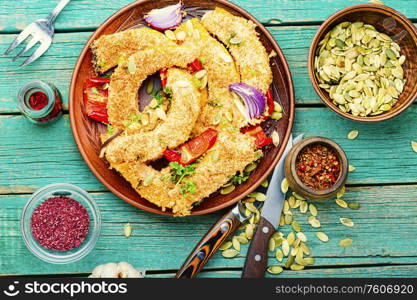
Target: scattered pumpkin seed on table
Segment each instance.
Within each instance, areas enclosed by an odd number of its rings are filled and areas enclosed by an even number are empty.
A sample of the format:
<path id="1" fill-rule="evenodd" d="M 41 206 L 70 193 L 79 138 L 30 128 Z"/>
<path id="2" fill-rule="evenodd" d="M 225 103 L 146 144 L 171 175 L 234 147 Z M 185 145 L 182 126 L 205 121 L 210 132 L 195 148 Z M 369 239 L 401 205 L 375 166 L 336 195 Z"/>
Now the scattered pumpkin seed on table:
<path id="1" fill-rule="evenodd" d="M 281 266 L 275 265 L 273 266 L 271 266 L 267 268 L 267 271 L 272 274 L 276 275 L 281 273 L 282 271 L 283 273 L 283 268 Z"/>
<path id="2" fill-rule="evenodd" d="M 344 239 L 339 242 L 339 246 L 342 247 L 347 247 L 352 245 L 353 241 L 353 240 L 349 238 L 345 238 L 347 239 Z"/>
<path id="3" fill-rule="evenodd" d="M 316 52 L 314 66 L 316 77 L 319 82 L 319 86 L 327 91 L 334 104 L 342 111 L 357 116 L 373 116 L 381 114 L 392 109 L 403 90 L 405 83 L 403 65 L 406 59 L 401 53 L 400 46 L 387 35 L 376 30 L 374 26 L 360 22 L 342 22 L 329 31 L 319 43 Z"/>
<path id="4" fill-rule="evenodd" d="M 286 178 L 284 178 L 281 183 L 281 190 L 284 194 L 287 193 L 289 187 L 288 182 Z"/>
<path id="5" fill-rule="evenodd" d="M 343 208 L 347 208 L 348 206 L 347 202 L 342 199 L 337 198 L 335 201 L 338 205 L 339 206 Z"/>
<path id="6" fill-rule="evenodd" d="M 354 222 L 351 219 L 347 218 L 340 218 L 340 222 L 344 225 L 348 227 L 352 227 L 354 226 Z"/>
<path id="7" fill-rule="evenodd" d="M 323 232 L 317 232 L 316 235 L 319 240 L 323 242 L 328 242 L 329 240 L 328 236 Z"/>
<path id="8" fill-rule="evenodd" d="M 352 209 L 356 210 L 360 208 L 360 203 L 358 202 L 349 202 L 348 205 L 349 208 Z"/>
<path id="9" fill-rule="evenodd" d="M 352 165 L 349 165 L 348 170 L 350 172 L 354 172 L 356 169 L 356 167 Z"/>
<path id="10" fill-rule="evenodd" d="M 226 258 L 232 258 L 238 255 L 239 251 L 238 251 L 234 249 L 227 249 L 222 252 L 222 256 Z"/>
<path id="11" fill-rule="evenodd" d="M 352 140 L 357 138 L 359 134 L 359 131 L 357 130 L 353 130 L 349 132 L 347 136 L 348 139 Z"/>

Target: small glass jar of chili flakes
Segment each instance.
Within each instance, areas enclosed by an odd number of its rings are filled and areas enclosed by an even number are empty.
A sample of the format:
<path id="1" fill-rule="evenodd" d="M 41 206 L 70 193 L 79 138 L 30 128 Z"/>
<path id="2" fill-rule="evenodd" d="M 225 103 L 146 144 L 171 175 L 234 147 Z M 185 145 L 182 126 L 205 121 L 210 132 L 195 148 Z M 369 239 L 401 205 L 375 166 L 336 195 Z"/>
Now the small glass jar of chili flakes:
<path id="1" fill-rule="evenodd" d="M 339 145 L 333 141 L 329 139 L 321 137 L 312 137 L 303 140 L 292 148 L 288 154 L 285 163 L 285 174 L 291 189 L 300 195 L 311 200 L 324 200 L 333 196 L 341 189 L 347 180 L 348 168 L 348 163 L 346 155 Z"/>
<path id="2" fill-rule="evenodd" d="M 61 95 L 54 85 L 38 80 L 29 83 L 23 86 L 18 93 L 18 104 L 19 108 L 24 115 L 27 118 L 34 123 L 41 125 L 46 124 L 55 120 L 62 114 L 62 104 Z"/>

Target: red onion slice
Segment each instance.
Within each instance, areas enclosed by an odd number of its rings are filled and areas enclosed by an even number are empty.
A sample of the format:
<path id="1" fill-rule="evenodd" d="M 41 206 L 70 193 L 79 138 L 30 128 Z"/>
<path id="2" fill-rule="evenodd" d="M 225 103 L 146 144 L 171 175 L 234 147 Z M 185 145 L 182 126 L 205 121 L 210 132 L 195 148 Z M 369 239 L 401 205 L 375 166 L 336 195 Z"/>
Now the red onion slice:
<path id="1" fill-rule="evenodd" d="M 263 114 L 266 104 L 266 98 L 264 94 L 256 88 L 245 83 L 234 83 L 229 85 L 229 89 L 234 92 L 242 98 L 244 102 L 250 119 L 258 117 Z"/>
<path id="2" fill-rule="evenodd" d="M 168 6 L 160 9 L 154 9 L 144 16 L 145 21 L 153 28 L 159 30 L 166 30 L 175 27 L 181 23 L 182 19 L 182 13 L 183 5 L 181 1 L 177 4 Z"/>

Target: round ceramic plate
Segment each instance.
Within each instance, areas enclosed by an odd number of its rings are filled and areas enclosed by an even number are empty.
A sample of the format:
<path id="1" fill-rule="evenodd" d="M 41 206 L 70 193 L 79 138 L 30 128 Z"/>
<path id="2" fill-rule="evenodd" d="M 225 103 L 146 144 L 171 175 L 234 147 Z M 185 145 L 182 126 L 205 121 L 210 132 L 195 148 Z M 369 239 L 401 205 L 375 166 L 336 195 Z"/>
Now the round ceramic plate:
<path id="1" fill-rule="evenodd" d="M 130 204 L 150 212 L 168 215 L 172 215 L 171 210 L 163 211 L 158 207 L 139 196 L 126 180 L 115 171 L 109 169 L 107 162 L 99 157 L 101 146 L 99 135 L 105 130 L 105 126 L 87 117 L 85 113 L 83 101 L 83 86 L 86 79 L 95 75 L 91 61 L 92 55 L 90 48 L 91 43 L 103 34 L 108 34 L 146 25 L 143 19 L 144 14 L 155 8 L 159 8 L 178 3 L 178 1 L 162 0 L 164 1 L 142 0 L 133 3 L 121 9 L 104 22 L 95 32 L 88 41 L 79 57 L 74 70 L 70 88 L 69 109 L 72 132 L 79 150 L 85 161 L 96 177 L 114 194 Z M 187 12 L 187 17 L 200 17 L 208 10 L 220 7 L 235 15 L 240 16 L 253 21 L 257 26 L 261 41 L 269 53 L 273 50 L 278 54 L 271 59 L 271 66 L 273 73 L 273 81 L 272 88 L 275 101 L 279 102 L 283 107 L 283 117 L 280 121 L 268 120 L 263 126 L 267 133 L 277 130 L 280 137 L 280 143 L 278 147 L 270 147 L 264 151 L 264 156 L 257 168 L 246 182 L 236 187 L 234 191 L 226 196 L 216 193 L 205 199 L 192 210 L 192 215 L 201 215 L 219 210 L 235 203 L 257 188 L 272 170 L 282 155 L 292 129 L 294 118 L 294 108 L 295 102 L 291 75 L 283 53 L 269 32 L 250 14 L 238 6 L 230 2 L 222 0 L 184 0 L 184 5 Z"/>

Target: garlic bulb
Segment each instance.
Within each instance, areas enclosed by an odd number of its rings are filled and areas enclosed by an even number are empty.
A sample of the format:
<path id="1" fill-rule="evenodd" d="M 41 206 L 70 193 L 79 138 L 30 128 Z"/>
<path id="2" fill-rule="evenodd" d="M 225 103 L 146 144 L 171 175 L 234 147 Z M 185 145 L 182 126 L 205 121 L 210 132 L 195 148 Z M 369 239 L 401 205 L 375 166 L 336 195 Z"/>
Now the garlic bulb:
<path id="1" fill-rule="evenodd" d="M 142 271 L 137 271 L 133 266 L 126 262 L 121 262 L 117 264 L 115 263 L 109 263 L 102 265 L 97 266 L 93 271 L 89 278 L 143 278 L 146 272 Z"/>

